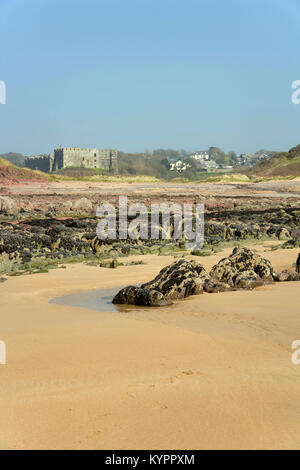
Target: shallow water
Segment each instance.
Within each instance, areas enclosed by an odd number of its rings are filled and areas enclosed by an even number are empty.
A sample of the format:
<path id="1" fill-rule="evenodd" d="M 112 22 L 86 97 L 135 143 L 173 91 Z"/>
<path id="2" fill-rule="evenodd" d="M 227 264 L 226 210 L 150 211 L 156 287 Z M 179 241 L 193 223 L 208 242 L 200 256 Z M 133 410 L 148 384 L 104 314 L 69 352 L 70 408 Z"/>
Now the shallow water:
<path id="1" fill-rule="evenodd" d="M 73 294 L 66 295 L 54 298 L 48 301 L 51 303 L 70 306 L 86 308 L 94 310 L 100 312 L 111 312 L 109 313 L 124 311 L 124 306 L 118 306 L 112 303 L 113 296 L 123 287 L 115 287 L 108 289 L 102 289 L 90 290 Z M 130 306 L 131 308 L 134 306 Z"/>
<path id="2" fill-rule="evenodd" d="M 54 298 L 49 300 L 50 303 L 75 307 L 80 307 L 89 309 L 100 312 L 116 313 L 121 312 L 127 312 L 141 310 L 143 311 L 155 309 L 159 307 L 147 307 L 131 305 L 117 305 L 112 303 L 112 299 L 118 291 L 125 286 L 119 286 L 108 289 L 102 289 L 90 290 L 73 294 L 66 295 Z"/>

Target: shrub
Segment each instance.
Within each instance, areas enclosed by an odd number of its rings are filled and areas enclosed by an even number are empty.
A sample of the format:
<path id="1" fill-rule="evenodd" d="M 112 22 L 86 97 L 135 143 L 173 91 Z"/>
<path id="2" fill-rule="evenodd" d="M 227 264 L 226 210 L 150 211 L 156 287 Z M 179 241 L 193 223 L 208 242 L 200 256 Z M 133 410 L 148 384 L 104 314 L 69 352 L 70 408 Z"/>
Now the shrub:
<path id="1" fill-rule="evenodd" d="M 20 257 L 14 258 L 11 259 L 7 253 L 1 253 L 0 256 L 0 274 L 9 274 L 15 271 L 19 268 L 21 261 Z"/>

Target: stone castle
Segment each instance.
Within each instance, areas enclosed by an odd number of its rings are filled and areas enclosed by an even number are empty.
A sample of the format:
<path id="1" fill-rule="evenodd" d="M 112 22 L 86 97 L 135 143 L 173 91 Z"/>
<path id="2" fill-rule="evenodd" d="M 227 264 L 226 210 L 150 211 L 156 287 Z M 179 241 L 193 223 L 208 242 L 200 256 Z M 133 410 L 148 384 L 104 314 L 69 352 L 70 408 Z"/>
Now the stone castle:
<path id="1" fill-rule="evenodd" d="M 57 170 L 68 167 L 76 167 L 104 169 L 110 172 L 117 172 L 118 168 L 118 152 L 114 149 L 96 149 L 60 147 L 60 148 L 54 150 L 54 156 L 50 154 L 48 155 L 41 155 L 26 158 L 25 162 L 25 166 L 30 169 L 39 170 L 46 172 L 56 171 Z"/>

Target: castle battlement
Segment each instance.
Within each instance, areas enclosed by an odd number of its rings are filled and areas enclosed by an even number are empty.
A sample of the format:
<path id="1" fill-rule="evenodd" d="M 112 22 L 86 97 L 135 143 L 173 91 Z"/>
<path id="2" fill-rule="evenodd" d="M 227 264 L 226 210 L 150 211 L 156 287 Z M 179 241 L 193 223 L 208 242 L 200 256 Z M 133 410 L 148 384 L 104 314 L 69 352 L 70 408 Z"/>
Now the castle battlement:
<path id="1" fill-rule="evenodd" d="M 38 170 L 46 172 L 51 172 L 53 168 L 54 156 L 51 154 L 47 155 L 39 155 L 25 158 L 25 167 L 29 168 L 33 170 Z"/>

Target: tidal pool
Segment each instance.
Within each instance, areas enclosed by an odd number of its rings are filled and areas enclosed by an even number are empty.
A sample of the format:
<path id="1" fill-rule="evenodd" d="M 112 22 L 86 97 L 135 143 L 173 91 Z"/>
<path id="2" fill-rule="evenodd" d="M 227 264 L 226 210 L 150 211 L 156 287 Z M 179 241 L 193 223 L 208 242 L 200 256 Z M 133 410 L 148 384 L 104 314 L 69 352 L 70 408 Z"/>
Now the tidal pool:
<path id="1" fill-rule="evenodd" d="M 156 309 L 159 307 L 127 305 L 128 304 L 120 305 L 112 304 L 112 299 L 118 291 L 125 286 L 119 286 L 114 288 L 90 290 L 77 293 L 60 296 L 49 300 L 49 303 L 69 306 L 74 307 L 80 307 L 89 309 L 100 312 L 116 313 L 119 312 L 127 312 L 139 310 L 151 310 Z"/>
<path id="2" fill-rule="evenodd" d="M 54 298 L 48 301 L 51 303 L 76 307 L 81 307 L 86 308 L 100 312 L 111 312 L 109 313 L 124 311 L 130 309 L 135 306 L 119 306 L 112 303 L 113 296 L 124 286 L 107 289 L 102 289 L 90 290 L 73 294 L 66 295 Z"/>

